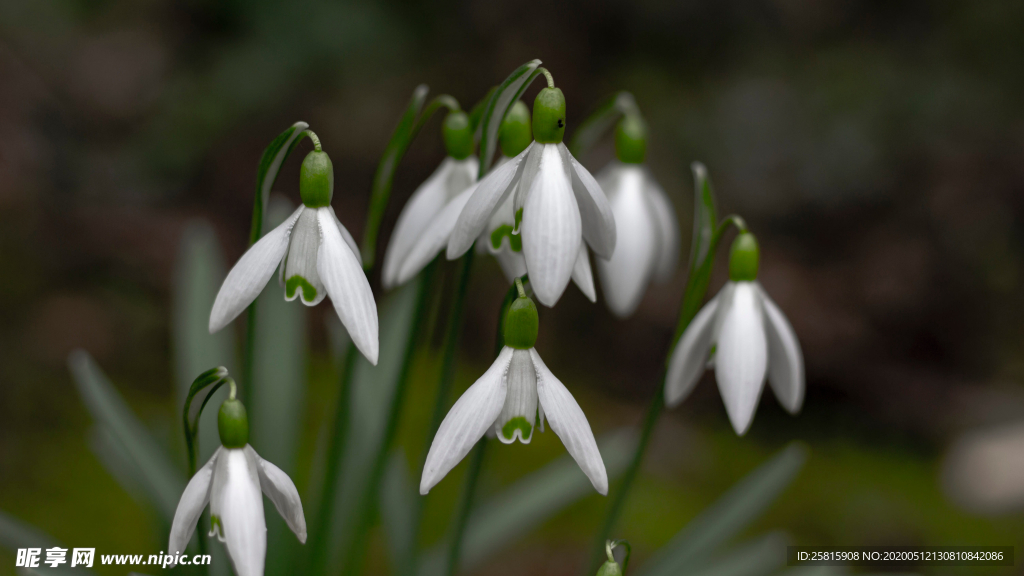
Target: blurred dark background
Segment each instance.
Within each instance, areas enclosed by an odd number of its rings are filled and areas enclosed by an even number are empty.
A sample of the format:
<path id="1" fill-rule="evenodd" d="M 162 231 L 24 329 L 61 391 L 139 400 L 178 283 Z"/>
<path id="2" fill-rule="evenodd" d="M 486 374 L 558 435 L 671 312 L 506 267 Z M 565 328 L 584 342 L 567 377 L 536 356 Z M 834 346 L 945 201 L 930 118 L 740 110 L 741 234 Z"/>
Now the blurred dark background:
<path id="1" fill-rule="evenodd" d="M 808 389 L 803 414 L 790 418 L 767 393 L 746 438 L 733 435 L 712 377 L 706 376 L 691 399 L 663 420 L 622 529 L 648 555 L 750 468 L 793 438 L 812 448 L 807 469 L 759 526 L 786 529 L 802 544 L 1023 544 L 1024 471 L 1011 479 L 1010 496 L 982 513 L 943 486 L 943 457 L 962 434 L 1024 419 L 1024 3 L 1017 1 L 935 2 L 767 1 L 425 2 L 374 4 L 317 1 L 7 0 L 0 2 L 0 270 L 0 507 L 72 544 L 87 534 L 108 548 L 147 552 L 165 538 L 148 524 L 145 510 L 104 473 L 81 437 L 90 423 L 66 371 L 67 354 L 79 346 L 93 354 L 142 418 L 166 438 L 177 433 L 167 322 L 181 228 L 195 216 L 213 223 L 228 262 L 235 262 L 247 242 L 257 161 L 270 140 L 297 119 L 311 123 L 335 163 L 337 216 L 360 239 L 372 175 L 396 120 L 417 83 L 452 94 L 468 109 L 517 65 L 540 57 L 568 98 L 568 135 L 604 97 L 618 90 L 631 90 L 653 129 L 648 163 L 675 203 L 684 233 L 680 269 L 672 283 L 652 288 L 634 318 L 621 322 L 570 287 L 556 310 L 544 310 L 538 349 L 581 402 L 596 431 L 638 423 L 653 391 L 674 325 L 685 279 L 692 200 L 691 161 L 707 164 L 724 213 L 742 213 L 762 243 L 762 283 L 789 317 L 804 347 Z M 533 573 L 560 573 L 577 564 L 604 507 L 596 496 L 559 517 L 516 549 Z M 466 384 L 487 365 L 504 279 L 492 260 L 476 265 L 462 355 Z M 444 155 L 436 119 L 420 134 L 399 171 L 379 250 L 383 250 L 399 208 Z M 310 311 L 313 358 L 328 355 L 324 304 Z M 298 153 L 283 168 L 276 188 L 297 202 Z M 580 160 L 594 172 L 613 156 L 608 141 Z M 1024 438 L 1004 458 L 1024 459 Z M 712 291 L 724 282 L 722 249 Z M 499 561 L 487 573 L 513 573 Z"/>

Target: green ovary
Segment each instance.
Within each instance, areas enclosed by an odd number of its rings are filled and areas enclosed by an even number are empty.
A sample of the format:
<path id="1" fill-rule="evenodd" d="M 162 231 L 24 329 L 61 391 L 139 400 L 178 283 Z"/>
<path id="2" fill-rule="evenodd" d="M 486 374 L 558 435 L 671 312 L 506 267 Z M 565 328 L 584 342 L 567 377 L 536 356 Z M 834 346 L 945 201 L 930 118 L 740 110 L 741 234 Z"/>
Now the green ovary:
<path id="1" fill-rule="evenodd" d="M 295 297 L 295 292 L 299 287 L 302 291 L 302 299 L 307 302 L 311 302 L 315 300 L 317 296 L 317 289 L 304 278 L 298 275 L 294 275 L 286 280 L 286 294 L 287 298 L 291 299 Z"/>
<path id="2" fill-rule="evenodd" d="M 525 417 L 517 416 L 506 422 L 501 431 L 503 436 L 506 440 L 510 440 L 513 438 L 515 430 L 521 430 L 521 441 L 528 442 L 531 438 L 533 427 L 527 420 Z"/>

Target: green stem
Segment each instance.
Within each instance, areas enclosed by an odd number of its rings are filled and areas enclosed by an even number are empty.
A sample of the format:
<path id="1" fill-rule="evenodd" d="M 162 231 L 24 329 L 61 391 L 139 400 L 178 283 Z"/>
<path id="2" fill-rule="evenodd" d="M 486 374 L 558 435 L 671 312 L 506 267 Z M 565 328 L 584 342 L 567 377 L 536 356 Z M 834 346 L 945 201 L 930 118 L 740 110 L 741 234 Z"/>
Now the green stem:
<path id="1" fill-rule="evenodd" d="M 395 390 L 392 397 L 383 437 L 377 452 L 365 490 L 357 506 L 355 528 L 348 552 L 345 556 L 345 574 L 360 574 L 365 560 L 369 530 L 378 501 L 380 488 L 390 451 L 390 447 L 396 434 L 407 388 L 410 379 L 415 355 L 417 339 L 426 321 L 433 282 L 438 264 L 438 258 L 434 259 L 426 269 L 420 282 L 413 322 L 409 333 Z"/>
<path id="2" fill-rule="evenodd" d="M 487 440 L 486 436 L 479 440 L 473 451 L 467 472 L 461 500 L 447 557 L 447 568 L 445 573 L 449 576 L 457 574 L 463 539 L 470 515 L 486 450 Z"/>
<path id="3" fill-rule="evenodd" d="M 549 88 L 555 88 L 555 83 L 552 74 L 544 67 L 540 67 L 539 70 L 545 77 Z"/>

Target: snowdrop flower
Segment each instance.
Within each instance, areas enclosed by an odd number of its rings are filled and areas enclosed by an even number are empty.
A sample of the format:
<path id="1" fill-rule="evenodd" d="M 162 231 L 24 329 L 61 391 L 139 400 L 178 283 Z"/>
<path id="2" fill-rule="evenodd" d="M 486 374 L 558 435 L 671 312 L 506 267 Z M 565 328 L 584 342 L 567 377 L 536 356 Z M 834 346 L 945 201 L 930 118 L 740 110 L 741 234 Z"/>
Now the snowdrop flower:
<path id="1" fill-rule="evenodd" d="M 216 536 L 225 544 L 237 576 L 263 576 L 266 550 L 266 527 L 263 505 L 263 493 L 267 496 L 301 542 L 305 543 L 307 535 L 301 501 L 295 486 L 287 474 L 273 464 L 262 459 L 248 443 L 248 422 L 245 408 L 235 397 L 235 384 L 230 380 L 231 395 L 221 406 L 218 416 L 218 426 L 222 445 L 211 458 L 193 477 L 184 490 L 172 523 L 168 548 L 170 554 L 184 552 L 203 510 L 209 502 L 211 517 L 211 536 Z"/>
<path id="2" fill-rule="evenodd" d="M 581 276 L 591 276 L 586 250 L 587 245 L 604 259 L 611 256 L 616 243 L 615 221 L 604 193 L 589 172 L 575 160 L 562 142 L 565 126 L 565 101 L 562 93 L 549 79 L 549 87 L 540 91 L 534 103 L 532 122 L 534 141 L 523 151 L 494 170 L 479 183 L 458 217 L 447 248 L 447 258 L 454 259 L 466 252 L 488 227 L 493 216 L 504 207 L 502 221 L 507 224 L 508 211 L 506 205 L 510 198 L 513 218 L 519 218 L 523 254 L 532 287 L 541 303 L 551 307 L 557 302 L 575 271 Z"/>
<path id="3" fill-rule="evenodd" d="M 530 443 L 535 427 L 543 428 L 545 418 L 599 493 L 607 495 L 608 483 L 605 467 L 589 424 L 582 410 L 563 384 L 552 374 L 534 348 L 539 323 L 536 305 L 524 292 L 521 281 L 517 279 L 518 297 L 509 308 L 504 326 L 505 345 L 492 365 L 458 400 L 442 422 L 428 452 L 420 484 L 420 494 L 426 494 L 455 466 L 488 431 L 492 429 L 502 443 L 509 444 L 518 439 L 523 444 Z"/>
<path id="4" fill-rule="evenodd" d="M 214 302 L 209 323 L 210 333 L 217 332 L 233 320 L 254 301 L 278 266 L 288 302 L 298 298 L 307 306 L 314 306 L 329 295 L 337 313 L 357 347 L 370 362 L 376 365 L 378 357 L 378 318 L 372 291 L 362 268 L 360 252 L 352 236 L 339 221 L 330 205 L 334 186 L 333 166 L 327 154 L 322 151 L 318 140 L 311 135 L 316 149 L 308 154 L 302 164 L 300 174 L 300 192 L 303 204 L 291 216 L 249 248 L 228 274 Z"/>
<path id="5" fill-rule="evenodd" d="M 598 174 L 597 181 L 606 193 L 616 222 L 617 241 L 610 259 L 596 261 L 605 300 L 612 313 L 623 318 L 630 316 L 639 304 L 650 280 L 664 281 L 670 278 L 675 270 L 679 245 L 679 230 L 673 206 L 643 163 L 646 150 L 646 129 L 642 120 L 633 116 L 625 116 L 617 126 L 615 142 L 618 161 L 614 161 Z"/>
<path id="6" fill-rule="evenodd" d="M 476 180 L 479 165 L 477 158 L 473 155 L 474 143 L 473 131 L 466 113 L 459 111 L 449 112 L 443 124 L 442 133 L 448 155 L 434 172 L 412 195 L 399 216 L 384 257 L 382 272 L 382 285 L 388 289 L 406 282 L 417 274 L 427 265 L 446 243 L 452 225 L 436 227 L 438 219 L 444 220 L 443 212 L 455 213 L 447 218 L 453 223 L 464 202 L 460 194 L 473 185 Z"/>
<path id="7" fill-rule="evenodd" d="M 684 332 L 670 358 L 665 389 L 665 403 L 670 407 L 677 405 L 688 395 L 707 366 L 713 363 L 716 379 L 731 422 L 737 433 L 741 435 L 749 428 L 767 377 L 773 391 L 783 407 L 791 413 L 799 412 L 803 401 L 805 384 L 801 347 L 793 330 L 783 314 L 756 280 L 759 263 L 759 247 L 753 235 L 744 231 L 734 240 L 730 257 L 730 280 L 715 297 L 700 310 Z"/>

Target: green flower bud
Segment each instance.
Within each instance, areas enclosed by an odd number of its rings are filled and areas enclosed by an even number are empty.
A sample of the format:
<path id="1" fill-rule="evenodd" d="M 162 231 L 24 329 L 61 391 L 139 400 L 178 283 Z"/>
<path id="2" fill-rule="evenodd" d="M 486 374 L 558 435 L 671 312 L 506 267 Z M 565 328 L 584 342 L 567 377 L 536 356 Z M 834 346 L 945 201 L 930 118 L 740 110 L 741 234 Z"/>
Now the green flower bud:
<path id="1" fill-rule="evenodd" d="M 303 161 L 300 170 L 300 195 L 304 205 L 311 208 L 316 208 L 329 206 L 333 195 L 334 182 L 333 165 L 327 153 L 314 150 L 309 153 Z"/>
<path id="2" fill-rule="evenodd" d="M 744 232 L 739 234 L 732 244 L 729 265 L 730 280 L 735 281 L 756 281 L 759 265 L 759 247 L 754 235 L 748 232 Z"/>
<path id="3" fill-rule="evenodd" d="M 521 101 L 517 100 L 507 113 L 499 128 L 499 140 L 502 152 L 507 157 L 514 157 L 523 151 L 532 142 L 531 119 L 529 108 Z"/>
<path id="4" fill-rule="evenodd" d="M 234 398 L 230 398 L 222 403 L 218 413 L 218 429 L 222 445 L 226 448 L 243 448 L 248 442 L 249 430 L 246 410 L 242 402 Z"/>
<path id="5" fill-rule="evenodd" d="M 528 297 L 521 296 L 513 301 L 507 313 L 504 325 L 504 337 L 505 345 L 517 349 L 528 349 L 533 348 L 537 338 L 539 323 L 538 310 L 533 300 Z"/>
<path id="6" fill-rule="evenodd" d="M 535 100 L 533 111 L 533 127 L 534 139 L 539 143 L 561 143 L 564 137 L 566 106 L 564 96 L 560 88 L 545 88 L 540 91 Z"/>
<path id="7" fill-rule="evenodd" d="M 644 162 L 646 151 L 647 130 L 643 120 L 632 115 L 625 115 L 617 125 L 615 136 L 615 144 L 616 154 L 619 160 L 624 163 L 638 164 Z"/>
<path id="8" fill-rule="evenodd" d="M 453 111 L 448 114 L 443 124 L 442 133 L 447 153 L 451 157 L 457 160 L 462 160 L 468 157 L 473 153 L 474 145 L 473 131 L 467 114 L 461 111 Z"/>
<path id="9" fill-rule="evenodd" d="M 619 564 L 613 560 L 609 560 L 602 564 L 597 573 L 597 576 L 622 576 L 623 572 Z"/>

